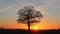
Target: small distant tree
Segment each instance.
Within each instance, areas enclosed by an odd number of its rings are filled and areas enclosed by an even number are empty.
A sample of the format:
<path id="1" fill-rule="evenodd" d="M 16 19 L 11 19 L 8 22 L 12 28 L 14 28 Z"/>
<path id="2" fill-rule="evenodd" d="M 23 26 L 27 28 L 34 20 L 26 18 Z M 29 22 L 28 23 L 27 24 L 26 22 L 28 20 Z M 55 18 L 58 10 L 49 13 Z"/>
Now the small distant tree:
<path id="1" fill-rule="evenodd" d="M 28 29 L 30 32 L 30 26 L 32 23 L 36 23 L 41 21 L 39 20 L 43 17 L 40 11 L 36 11 L 33 6 L 24 6 L 24 8 L 20 9 L 18 12 L 19 17 L 18 15 L 19 18 L 17 19 L 18 23 L 23 23 L 28 25 Z"/>
<path id="2" fill-rule="evenodd" d="M 1 29 L 4 29 L 3 25 L 2 27 L 1 25 Z"/>

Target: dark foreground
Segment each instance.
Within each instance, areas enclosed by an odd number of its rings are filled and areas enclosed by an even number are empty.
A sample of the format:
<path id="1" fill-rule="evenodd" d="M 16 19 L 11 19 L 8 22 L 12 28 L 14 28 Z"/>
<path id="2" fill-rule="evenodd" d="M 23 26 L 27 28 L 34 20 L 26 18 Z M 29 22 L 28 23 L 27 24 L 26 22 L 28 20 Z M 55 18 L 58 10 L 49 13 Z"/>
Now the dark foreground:
<path id="1" fill-rule="evenodd" d="M 28 31 L 29 30 L 17 29 L 0 29 L 0 34 L 29 34 Z M 37 31 L 31 30 L 30 34 L 60 34 L 60 29 L 54 30 L 56 29 L 51 29 L 53 30 L 39 30 Z"/>

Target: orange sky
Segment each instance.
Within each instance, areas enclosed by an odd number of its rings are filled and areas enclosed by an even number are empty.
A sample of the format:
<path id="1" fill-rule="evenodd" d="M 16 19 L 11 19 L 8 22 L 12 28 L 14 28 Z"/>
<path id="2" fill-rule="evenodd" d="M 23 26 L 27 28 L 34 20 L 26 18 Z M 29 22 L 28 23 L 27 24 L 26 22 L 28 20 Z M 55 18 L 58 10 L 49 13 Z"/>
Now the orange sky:
<path id="1" fill-rule="evenodd" d="M 59 29 L 60 27 L 60 25 L 52 23 L 49 23 L 46 19 L 42 18 L 41 21 L 41 23 L 33 24 L 31 27 L 31 29 L 36 29 L 34 28 L 41 29 Z M 27 25 L 25 24 L 17 24 L 17 22 L 15 21 L 11 21 L 12 23 L 8 22 L 10 21 L 4 21 L 7 23 L 5 24 L 1 24 L 0 27 L 3 26 L 5 28 L 7 28 L 18 29 L 16 28 L 21 29 L 27 29 Z M 15 23 L 13 23 L 13 22 L 14 22 Z M 9 23 L 10 23 L 10 24 L 9 25 Z"/>

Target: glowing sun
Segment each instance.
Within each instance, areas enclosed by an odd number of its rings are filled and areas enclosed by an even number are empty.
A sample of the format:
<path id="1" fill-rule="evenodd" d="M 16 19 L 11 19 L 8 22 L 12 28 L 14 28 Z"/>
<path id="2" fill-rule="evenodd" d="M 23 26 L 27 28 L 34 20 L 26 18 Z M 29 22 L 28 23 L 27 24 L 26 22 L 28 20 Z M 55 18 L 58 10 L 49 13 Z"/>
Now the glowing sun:
<path id="1" fill-rule="evenodd" d="M 35 30 L 39 29 L 37 28 L 39 27 L 34 27 Z"/>

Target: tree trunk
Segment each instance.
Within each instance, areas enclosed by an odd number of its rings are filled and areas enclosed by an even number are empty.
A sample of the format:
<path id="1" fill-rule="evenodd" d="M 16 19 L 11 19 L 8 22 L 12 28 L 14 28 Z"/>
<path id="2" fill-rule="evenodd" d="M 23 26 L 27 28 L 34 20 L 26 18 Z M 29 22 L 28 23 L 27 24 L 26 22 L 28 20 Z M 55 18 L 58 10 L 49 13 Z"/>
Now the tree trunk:
<path id="1" fill-rule="evenodd" d="M 28 20 L 28 33 L 30 33 L 30 22 Z"/>
<path id="2" fill-rule="evenodd" d="M 30 21 L 28 16 L 28 33 L 30 34 Z"/>

